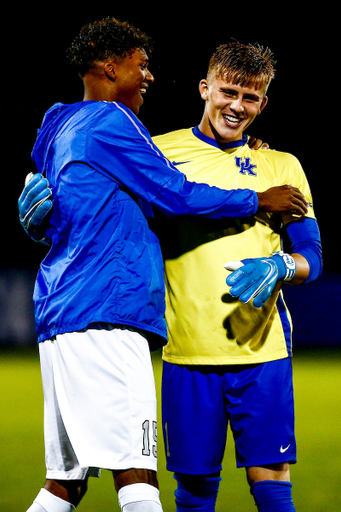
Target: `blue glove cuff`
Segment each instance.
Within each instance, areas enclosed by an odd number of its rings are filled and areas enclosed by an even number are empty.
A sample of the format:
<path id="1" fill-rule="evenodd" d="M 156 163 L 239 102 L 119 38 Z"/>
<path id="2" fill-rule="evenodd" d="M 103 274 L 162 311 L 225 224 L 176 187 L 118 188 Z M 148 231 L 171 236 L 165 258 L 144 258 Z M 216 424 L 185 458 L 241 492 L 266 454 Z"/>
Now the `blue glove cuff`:
<path id="1" fill-rule="evenodd" d="M 279 252 L 272 253 L 273 258 L 276 262 L 279 268 L 279 280 L 284 281 L 291 281 L 296 273 L 296 265 L 295 261 L 292 256 L 282 251 L 277 251 Z"/>

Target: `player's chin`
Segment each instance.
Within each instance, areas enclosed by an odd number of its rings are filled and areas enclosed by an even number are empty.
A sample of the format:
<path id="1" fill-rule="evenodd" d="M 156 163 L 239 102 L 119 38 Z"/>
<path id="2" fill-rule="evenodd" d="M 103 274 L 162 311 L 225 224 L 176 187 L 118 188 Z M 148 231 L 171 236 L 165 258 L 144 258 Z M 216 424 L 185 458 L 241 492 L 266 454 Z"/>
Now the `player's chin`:
<path id="1" fill-rule="evenodd" d="M 220 135 L 221 137 L 227 141 L 232 141 L 241 139 L 243 135 L 244 129 L 244 124 L 242 123 L 237 124 L 239 125 L 231 125 L 227 123 L 226 123 L 224 119 L 221 124 Z"/>

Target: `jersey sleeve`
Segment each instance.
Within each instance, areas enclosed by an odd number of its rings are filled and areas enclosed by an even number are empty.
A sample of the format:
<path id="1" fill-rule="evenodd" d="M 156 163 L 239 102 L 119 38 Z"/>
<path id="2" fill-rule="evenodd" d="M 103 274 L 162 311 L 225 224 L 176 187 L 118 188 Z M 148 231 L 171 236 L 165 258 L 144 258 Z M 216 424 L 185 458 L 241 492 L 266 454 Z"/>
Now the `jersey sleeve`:
<path id="1" fill-rule="evenodd" d="M 315 218 L 315 215 L 313 205 L 313 200 L 311 190 L 307 178 L 301 165 L 298 159 L 290 154 L 292 160 L 290 165 L 288 165 L 288 184 L 292 185 L 298 188 L 304 195 L 308 204 L 308 212 L 307 216 L 311 218 Z"/>
<path id="2" fill-rule="evenodd" d="M 204 184 L 198 184 L 188 181 L 185 175 L 179 171 L 169 162 L 155 145 L 146 129 L 130 111 L 116 104 L 108 104 L 108 108 L 104 109 L 88 132 L 88 136 L 86 140 L 86 159 L 89 165 L 115 182 L 120 186 L 126 188 L 134 194 L 169 216 L 178 215 L 193 215 L 197 214 L 212 218 L 233 217 L 246 217 L 252 215 L 257 211 L 258 205 L 257 195 L 254 191 L 239 189 L 227 191 Z"/>

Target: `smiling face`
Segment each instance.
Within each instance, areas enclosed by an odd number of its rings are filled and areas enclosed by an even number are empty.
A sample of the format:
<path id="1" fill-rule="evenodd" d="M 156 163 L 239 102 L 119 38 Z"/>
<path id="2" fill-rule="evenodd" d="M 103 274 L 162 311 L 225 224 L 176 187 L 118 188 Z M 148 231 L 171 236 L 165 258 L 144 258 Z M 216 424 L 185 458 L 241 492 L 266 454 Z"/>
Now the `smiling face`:
<path id="1" fill-rule="evenodd" d="M 246 128 L 252 123 L 255 118 L 264 108 L 267 103 L 266 90 L 265 84 L 261 89 L 251 85 L 247 87 L 232 83 L 219 78 L 211 78 L 208 80 L 202 80 L 199 87 L 201 96 L 205 103 L 205 108 L 203 117 L 199 126 L 200 131 L 204 134 L 221 142 L 230 142 L 241 140 Z"/>
<path id="2" fill-rule="evenodd" d="M 154 80 L 153 75 L 149 72 L 148 67 L 149 60 L 146 52 L 142 49 L 137 49 L 133 54 L 117 61 L 114 66 L 115 68 L 115 100 L 122 103 L 129 108 L 137 115 L 143 102 L 142 95 L 146 92 L 149 86 Z"/>

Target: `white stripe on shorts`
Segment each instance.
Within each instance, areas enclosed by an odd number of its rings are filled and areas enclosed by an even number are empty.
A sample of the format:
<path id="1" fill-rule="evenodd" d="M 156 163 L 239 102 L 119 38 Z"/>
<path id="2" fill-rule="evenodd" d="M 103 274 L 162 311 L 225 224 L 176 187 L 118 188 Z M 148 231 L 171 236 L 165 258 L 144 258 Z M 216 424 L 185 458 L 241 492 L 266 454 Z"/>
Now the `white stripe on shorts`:
<path id="1" fill-rule="evenodd" d="M 133 468 L 142 468 L 156 470 L 156 396 L 154 378 L 148 342 L 142 335 L 129 329 L 112 328 L 112 329 L 89 329 L 85 331 L 62 334 L 39 344 L 44 393 L 44 424 L 47 478 L 58 479 L 84 479 L 89 468 L 102 468 L 114 470 Z"/>

